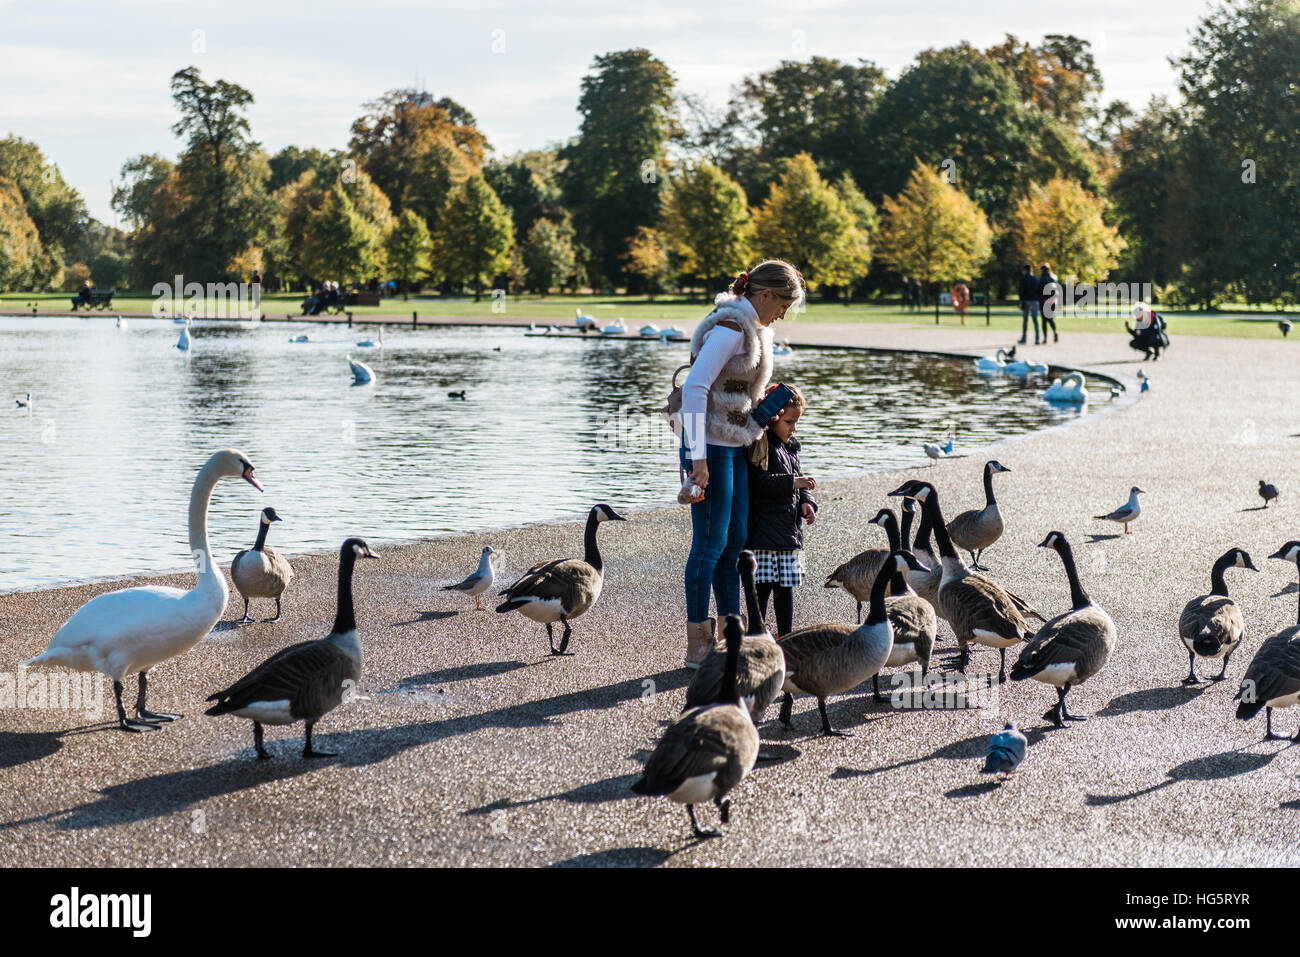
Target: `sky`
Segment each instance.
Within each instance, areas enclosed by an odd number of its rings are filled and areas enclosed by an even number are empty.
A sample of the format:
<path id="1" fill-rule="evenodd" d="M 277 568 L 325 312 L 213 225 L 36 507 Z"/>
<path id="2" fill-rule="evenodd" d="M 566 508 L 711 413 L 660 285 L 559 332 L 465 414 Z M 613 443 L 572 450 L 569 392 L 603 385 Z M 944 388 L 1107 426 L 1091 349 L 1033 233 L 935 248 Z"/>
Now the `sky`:
<path id="1" fill-rule="evenodd" d="M 364 111 L 362 104 L 393 88 L 416 86 L 455 99 L 473 113 L 496 153 L 503 155 L 564 140 L 577 132 L 579 84 L 597 54 L 634 47 L 646 47 L 674 71 L 680 91 L 702 95 L 720 107 L 741 77 L 809 56 L 872 60 L 894 79 L 921 50 L 968 41 L 982 50 L 1010 33 L 1035 43 L 1048 33 L 1072 33 L 1090 41 L 1105 83 L 1103 100 L 1122 99 L 1139 109 L 1155 94 L 1176 98 L 1176 75 L 1168 60 L 1186 50 L 1191 30 L 1210 8 L 1204 0 L 964 0 L 885 0 L 727 3 L 702 0 L 583 3 L 564 0 L 530 3 L 519 0 L 369 0 L 185 2 L 181 0 L 0 0 L 0 137 L 12 133 L 35 142 L 86 200 L 92 216 L 112 224 L 111 187 L 125 159 L 145 152 L 175 157 L 182 145 L 170 130 L 177 117 L 168 87 L 176 70 L 195 64 L 206 80 L 224 79 L 249 88 L 256 100 L 249 113 L 253 135 L 271 153 L 287 145 L 345 148 L 351 122 Z"/>

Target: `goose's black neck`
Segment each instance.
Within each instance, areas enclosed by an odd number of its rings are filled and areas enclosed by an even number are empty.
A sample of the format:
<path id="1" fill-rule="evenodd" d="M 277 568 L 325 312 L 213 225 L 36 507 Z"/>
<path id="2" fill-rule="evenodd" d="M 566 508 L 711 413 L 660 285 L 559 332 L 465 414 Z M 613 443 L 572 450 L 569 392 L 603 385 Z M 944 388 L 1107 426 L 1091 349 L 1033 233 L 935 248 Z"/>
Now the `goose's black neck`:
<path id="1" fill-rule="evenodd" d="M 896 551 L 900 548 L 900 533 L 898 524 L 896 518 L 891 510 L 884 510 L 883 526 L 888 538 L 889 546 L 891 552 Z"/>
<path id="2" fill-rule="evenodd" d="M 593 509 L 587 519 L 584 538 L 585 548 L 585 561 L 598 571 L 603 571 L 603 562 L 597 544 L 597 532 L 599 521 L 596 510 Z"/>
<path id="3" fill-rule="evenodd" d="M 264 548 L 269 529 L 269 523 L 263 520 L 259 520 L 259 528 L 253 550 L 260 551 Z"/>
<path id="4" fill-rule="evenodd" d="M 892 550 L 876 577 L 871 590 L 869 610 L 863 625 L 878 625 L 886 619 L 885 597 L 886 590 L 894 576 L 892 569 L 896 550 Z"/>
<path id="5" fill-rule="evenodd" d="M 737 690 L 737 670 L 740 647 L 739 639 L 733 640 L 728 638 L 724 670 L 718 699 L 720 703 L 735 703 L 739 696 Z"/>
<path id="6" fill-rule="evenodd" d="M 985 464 L 983 476 L 983 481 L 986 498 L 986 506 L 996 505 L 993 489 L 992 477 L 993 473 L 990 462 Z"/>
<path id="7" fill-rule="evenodd" d="M 923 502 L 923 511 L 934 535 L 940 556 L 944 558 L 959 559 L 943 521 L 941 510 L 936 491 L 932 489 Z"/>
<path id="8" fill-rule="evenodd" d="M 927 552 L 932 552 L 930 545 L 930 541 L 932 534 L 932 527 L 928 513 L 922 508 L 920 511 L 921 517 L 914 540 L 913 549 L 914 553 L 919 550 L 923 550 Z"/>
<path id="9" fill-rule="evenodd" d="M 337 611 L 332 633 L 341 634 L 354 630 L 356 626 L 354 612 L 352 589 L 352 580 L 356 557 L 353 547 L 349 546 L 340 551 L 337 593 Z"/>
<path id="10" fill-rule="evenodd" d="M 1082 587 L 1078 575 L 1075 562 L 1070 545 L 1062 538 L 1057 541 L 1054 547 L 1062 559 L 1070 586 L 1072 609 L 1077 610 L 1090 604 L 1090 599 Z"/>
<path id="11" fill-rule="evenodd" d="M 763 619 L 758 602 L 753 572 L 747 563 L 740 568 L 740 573 L 746 605 L 746 612 L 748 625 L 747 634 L 752 635 L 758 635 L 764 633 Z"/>
<path id="12" fill-rule="evenodd" d="M 1230 560 L 1235 557 L 1231 552 L 1217 559 L 1212 568 L 1211 579 L 1211 594 L 1228 597 L 1228 591 L 1225 576 L 1226 569 L 1234 563 Z"/>
<path id="13" fill-rule="evenodd" d="M 900 531 L 900 547 L 905 549 L 909 547 L 908 543 L 914 519 L 914 509 L 908 509 L 909 500 L 904 499 L 901 506 L 902 512 Z"/>

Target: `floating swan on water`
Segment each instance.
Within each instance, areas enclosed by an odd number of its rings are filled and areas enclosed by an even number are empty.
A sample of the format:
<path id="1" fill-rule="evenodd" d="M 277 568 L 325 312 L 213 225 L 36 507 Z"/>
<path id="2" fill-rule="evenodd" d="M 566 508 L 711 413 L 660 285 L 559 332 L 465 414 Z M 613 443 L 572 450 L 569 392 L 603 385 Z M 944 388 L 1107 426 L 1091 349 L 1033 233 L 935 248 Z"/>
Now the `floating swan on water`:
<path id="1" fill-rule="evenodd" d="M 160 722 L 172 721 L 181 715 L 149 712 L 146 707 L 147 671 L 159 663 L 185 653 L 208 634 L 224 612 L 229 598 L 225 575 L 210 553 L 206 519 L 213 489 L 222 478 L 240 478 L 262 491 L 249 458 L 240 451 L 228 449 L 212 454 L 194 480 L 189 503 L 188 534 L 190 551 L 197 563 L 198 575 L 195 587 L 189 590 L 158 586 L 139 586 L 102 594 L 82 605 L 53 636 L 46 651 L 23 664 L 62 667 L 103 673 L 113 681 L 120 729 L 131 732 L 156 731 Z M 123 681 L 132 671 L 140 675 L 135 720 L 128 720 L 122 702 Z"/>
<path id="2" fill-rule="evenodd" d="M 191 341 L 188 321 L 182 329 L 176 345 L 177 350 L 186 351 L 190 350 Z"/>
<path id="3" fill-rule="evenodd" d="M 1047 365 L 1020 360 L 1005 363 L 1002 371 L 1008 374 L 1020 377 L 1026 377 L 1030 375 L 1046 375 L 1049 370 Z"/>
<path id="4" fill-rule="evenodd" d="M 1072 372 L 1063 377 L 1055 379 L 1044 393 L 1042 398 L 1051 402 L 1056 402 L 1082 404 L 1088 401 L 1083 374 L 1076 372 Z"/>
<path id="5" fill-rule="evenodd" d="M 291 343 L 305 343 L 313 341 L 311 336 L 308 334 L 301 334 L 295 337 L 290 337 L 288 341 Z"/>
<path id="6" fill-rule="evenodd" d="M 782 340 L 782 342 L 774 345 L 772 349 L 773 355 L 790 355 L 793 351 L 788 342 L 788 340 Z"/>
<path id="7" fill-rule="evenodd" d="M 127 320 L 122 317 L 123 316 L 117 315 L 115 323 L 115 327 L 119 330 L 125 330 L 128 326 Z"/>
<path id="8" fill-rule="evenodd" d="M 366 348 L 383 347 L 383 327 L 380 325 L 378 339 L 377 341 L 368 339 L 359 341 L 355 344 L 360 347 Z"/>
<path id="9" fill-rule="evenodd" d="M 639 333 L 642 337 L 649 338 L 655 338 L 660 335 L 660 331 L 657 325 L 652 323 L 648 323 L 639 328 Z"/>
<path id="10" fill-rule="evenodd" d="M 374 372 L 369 366 L 362 362 L 353 359 L 349 354 L 347 358 L 354 380 L 354 384 L 365 384 L 373 381 L 374 377 Z"/>
<path id="11" fill-rule="evenodd" d="M 977 371 L 983 374 L 990 373 L 1000 373 L 1006 370 L 1006 364 L 1007 354 L 1004 349 L 998 349 L 994 358 L 985 357 L 981 357 L 975 360 Z"/>
<path id="12" fill-rule="evenodd" d="M 607 335 L 621 335 L 626 333 L 627 329 L 623 319 L 620 317 L 614 321 L 604 326 L 601 330 L 602 334 Z"/>

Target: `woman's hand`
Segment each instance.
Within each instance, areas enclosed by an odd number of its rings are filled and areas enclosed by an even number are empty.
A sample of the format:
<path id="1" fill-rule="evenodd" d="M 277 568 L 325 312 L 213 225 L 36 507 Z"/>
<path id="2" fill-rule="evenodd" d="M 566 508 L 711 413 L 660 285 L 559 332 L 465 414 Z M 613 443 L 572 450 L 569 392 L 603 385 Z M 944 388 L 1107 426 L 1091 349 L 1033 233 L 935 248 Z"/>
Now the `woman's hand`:
<path id="1" fill-rule="evenodd" d="M 796 476 L 794 479 L 794 489 L 799 490 L 803 489 L 810 490 L 815 490 L 816 486 L 816 482 L 814 478 L 810 476 Z"/>
<path id="2" fill-rule="evenodd" d="M 816 511 L 810 503 L 804 503 L 801 510 L 804 521 L 810 526 L 816 521 Z"/>
<path id="3" fill-rule="evenodd" d="M 692 460 L 692 468 L 689 476 L 692 483 L 699 487 L 702 490 L 706 489 L 709 481 L 709 473 L 706 459 Z"/>

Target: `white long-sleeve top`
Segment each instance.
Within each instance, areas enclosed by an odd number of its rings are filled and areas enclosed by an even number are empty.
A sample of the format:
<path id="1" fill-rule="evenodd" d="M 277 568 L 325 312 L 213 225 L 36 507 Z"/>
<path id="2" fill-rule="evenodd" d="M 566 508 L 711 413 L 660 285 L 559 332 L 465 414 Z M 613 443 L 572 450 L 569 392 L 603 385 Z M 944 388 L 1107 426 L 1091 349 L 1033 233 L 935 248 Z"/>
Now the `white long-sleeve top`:
<path id="1" fill-rule="evenodd" d="M 682 394 L 682 423 L 704 421 L 706 415 L 708 394 L 722 369 L 731 358 L 744 350 L 744 334 L 721 325 L 714 327 L 705 334 L 700 350 L 683 385 Z M 724 439 L 700 429 L 684 428 L 683 433 L 689 445 L 691 461 L 706 459 L 708 444 L 737 447 L 743 443 Z M 750 311 L 757 323 L 758 315 L 749 300 L 742 296 L 739 300 Z"/>

